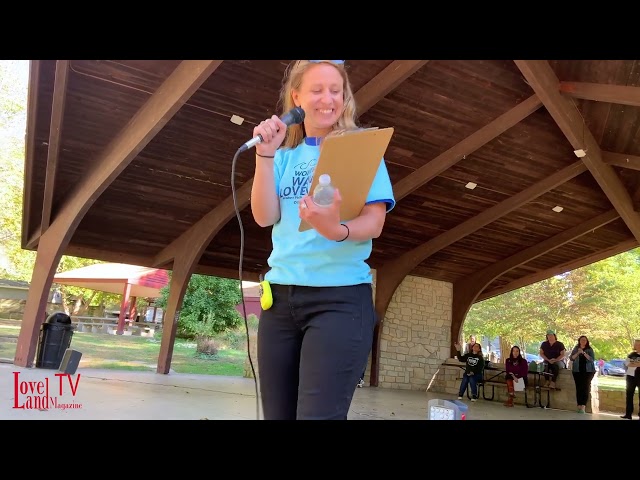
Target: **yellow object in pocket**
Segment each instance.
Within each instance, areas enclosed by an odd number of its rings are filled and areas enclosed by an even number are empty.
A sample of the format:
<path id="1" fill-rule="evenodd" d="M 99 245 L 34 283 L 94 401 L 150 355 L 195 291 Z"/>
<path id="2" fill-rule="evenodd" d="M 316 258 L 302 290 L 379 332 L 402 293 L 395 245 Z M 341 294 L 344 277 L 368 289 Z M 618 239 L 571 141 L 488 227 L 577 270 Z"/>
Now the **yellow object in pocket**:
<path id="1" fill-rule="evenodd" d="M 260 283 L 260 303 L 263 310 L 267 310 L 272 307 L 273 301 L 272 293 L 269 281 L 263 279 Z"/>

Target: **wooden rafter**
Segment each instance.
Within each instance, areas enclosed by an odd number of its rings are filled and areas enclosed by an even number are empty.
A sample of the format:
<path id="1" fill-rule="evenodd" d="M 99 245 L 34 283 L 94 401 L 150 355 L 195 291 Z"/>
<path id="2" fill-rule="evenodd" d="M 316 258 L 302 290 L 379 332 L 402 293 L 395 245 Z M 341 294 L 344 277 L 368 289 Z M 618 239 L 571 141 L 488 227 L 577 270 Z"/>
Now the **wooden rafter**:
<path id="1" fill-rule="evenodd" d="M 465 155 L 469 155 L 527 117 L 538 109 L 542 104 L 535 94 L 516 106 L 433 159 L 427 162 L 421 167 L 395 184 L 394 189 L 394 195 L 397 201 L 424 185 L 441 173 L 463 159 Z"/>
<path id="2" fill-rule="evenodd" d="M 90 206 L 132 160 L 163 127 L 220 64 L 221 60 L 209 60 L 205 61 L 183 61 L 142 107 L 104 150 L 93 166 L 76 186 L 74 193 L 69 196 L 69 200 L 61 207 L 59 217 L 65 217 L 63 222 L 58 223 L 65 232 L 58 232 L 70 237 Z M 54 222 L 46 234 L 59 222 Z"/>
<path id="3" fill-rule="evenodd" d="M 632 200 L 635 211 L 640 212 L 640 178 L 637 182 L 637 185 L 632 195 Z"/>
<path id="4" fill-rule="evenodd" d="M 493 264 L 484 269 L 462 279 L 460 283 L 470 289 L 477 289 L 479 293 L 487 285 L 495 279 L 507 272 L 519 266 L 527 263 L 541 256 L 583 236 L 619 218 L 618 212 L 613 209 L 585 222 L 544 240 L 509 257 Z"/>
<path id="5" fill-rule="evenodd" d="M 640 87 L 579 82 L 559 82 L 559 91 L 566 95 L 576 98 L 611 103 L 635 106 L 640 106 Z"/>
<path id="6" fill-rule="evenodd" d="M 623 154 L 605 151 L 602 151 L 602 160 L 609 165 L 617 166 L 623 168 L 631 169 L 640 171 L 640 156 L 630 155 Z"/>
<path id="7" fill-rule="evenodd" d="M 477 297 L 477 301 L 482 301 L 508 292 L 516 289 L 524 287 L 562 273 L 576 269 L 599 261 L 630 250 L 639 246 L 639 242 L 634 239 L 630 239 L 612 247 L 584 257 L 564 263 L 555 267 L 539 271 L 535 273 L 518 279 L 498 288 L 485 291 Z"/>
<path id="8" fill-rule="evenodd" d="M 582 150 L 585 154 L 581 158 L 612 204 L 636 239 L 640 242 L 640 214 L 634 210 L 631 198 L 622 182 L 610 165 L 603 162 L 599 145 L 585 124 L 583 118 L 572 100 L 562 96 L 558 87 L 560 82 L 547 61 L 531 60 L 515 60 L 516 64 L 525 77 L 527 82 L 538 96 L 575 151 Z"/>
<path id="9" fill-rule="evenodd" d="M 33 177 L 33 168 L 35 157 L 36 122 L 38 107 L 38 92 L 39 88 L 41 64 L 39 60 L 30 60 L 29 83 L 27 102 L 27 118 L 25 150 L 25 165 L 24 178 L 25 178 L 21 238 L 23 239 L 22 248 L 29 248 L 28 244 L 32 242 L 34 237 L 38 238 L 41 232 L 36 232 L 34 228 L 28 229 L 32 225 L 31 216 L 31 207 L 33 191 L 32 181 Z"/>
<path id="10" fill-rule="evenodd" d="M 215 208 L 209 212 L 179 237 L 174 240 L 155 257 L 152 264 L 157 268 L 164 266 L 172 261 L 178 254 L 186 249 L 191 250 L 195 248 L 199 250 L 203 250 L 218 232 L 235 214 L 234 204 L 232 196 L 229 196 Z M 241 210 L 243 203 L 245 206 L 249 199 L 253 182 L 253 178 L 243 184 L 236 192 L 236 199 L 242 199 L 242 203 L 238 203 Z M 200 251 L 197 256 L 198 257 L 203 253 Z"/>
<path id="11" fill-rule="evenodd" d="M 409 251 L 390 262 L 392 266 L 389 270 L 401 272 L 402 277 L 408 274 L 420 263 L 433 254 L 454 243 L 538 197 L 586 171 L 586 167 L 579 161 L 547 177 L 541 181 L 499 203 L 423 244 Z"/>
<path id="12" fill-rule="evenodd" d="M 429 61 L 427 60 L 395 60 L 380 73 L 357 91 L 354 95 L 357 107 L 357 112 L 360 116 L 367 111 L 423 66 Z"/>
<path id="13" fill-rule="evenodd" d="M 66 95 L 66 88 L 68 76 L 69 64 L 69 60 L 57 60 L 56 65 L 52 107 L 50 126 L 48 149 L 46 173 L 43 197 L 43 202 L 41 228 L 41 234 L 46 231 L 50 223 L 54 189 L 58 162 Z"/>

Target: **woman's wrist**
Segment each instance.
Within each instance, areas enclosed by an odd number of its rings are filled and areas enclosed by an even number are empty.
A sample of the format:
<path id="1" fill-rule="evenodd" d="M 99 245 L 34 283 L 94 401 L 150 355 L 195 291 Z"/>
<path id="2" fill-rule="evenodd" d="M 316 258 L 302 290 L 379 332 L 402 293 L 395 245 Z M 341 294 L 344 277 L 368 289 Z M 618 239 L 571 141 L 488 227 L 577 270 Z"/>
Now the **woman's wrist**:
<path id="1" fill-rule="evenodd" d="M 349 227 L 345 224 L 340 224 L 340 233 L 337 234 L 336 242 L 342 242 L 348 239 L 350 234 L 350 232 Z"/>

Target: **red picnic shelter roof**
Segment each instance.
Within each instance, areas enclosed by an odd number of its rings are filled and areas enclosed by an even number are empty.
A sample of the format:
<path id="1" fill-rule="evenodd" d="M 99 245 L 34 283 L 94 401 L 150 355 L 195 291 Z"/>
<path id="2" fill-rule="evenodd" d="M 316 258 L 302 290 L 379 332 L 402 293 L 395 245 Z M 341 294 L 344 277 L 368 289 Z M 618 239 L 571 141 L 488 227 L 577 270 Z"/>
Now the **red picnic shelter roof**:
<path id="1" fill-rule="evenodd" d="M 141 298 L 159 298 L 161 288 L 167 285 L 169 281 L 168 272 L 163 269 L 150 268 L 118 263 L 100 263 L 56 274 L 53 279 L 54 283 L 86 288 L 116 294 L 123 294 L 127 283 L 131 285 L 130 296 Z"/>

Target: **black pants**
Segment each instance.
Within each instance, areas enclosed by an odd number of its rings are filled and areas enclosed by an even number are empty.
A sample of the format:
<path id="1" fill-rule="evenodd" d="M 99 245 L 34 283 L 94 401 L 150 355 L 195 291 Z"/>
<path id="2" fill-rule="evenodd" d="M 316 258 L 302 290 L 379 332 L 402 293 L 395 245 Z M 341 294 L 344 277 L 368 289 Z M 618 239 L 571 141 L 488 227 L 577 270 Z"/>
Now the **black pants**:
<path id="1" fill-rule="evenodd" d="M 592 380 L 596 372 L 580 372 L 572 372 L 574 380 L 576 393 L 576 399 L 577 405 L 586 405 L 588 401 L 590 393 Z"/>
<path id="2" fill-rule="evenodd" d="M 552 364 L 550 363 L 545 362 L 545 372 L 547 372 L 551 374 L 552 375 L 550 380 L 555 383 L 559 374 L 560 366 L 561 365 L 557 362 Z"/>
<path id="3" fill-rule="evenodd" d="M 629 375 L 625 375 L 626 383 L 626 416 L 631 417 L 633 413 L 634 407 L 633 402 L 636 388 L 639 388 L 640 392 L 640 378 L 633 376 Z M 639 415 L 640 413 L 640 396 L 639 398 Z"/>
<path id="4" fill-rule="evenodd" d="M 360 375 L 365 367 L 372 344 L 375 319 L 371 284 L 364 284 L 342 287 L 316 287 L 286 286 L 272 284 L 273 304 L 271 308 L 261 313 L 258 331 L 258 347 L 259 381 L 264 418 L 288 420 L 301 419 L 346 419 Z"/>

